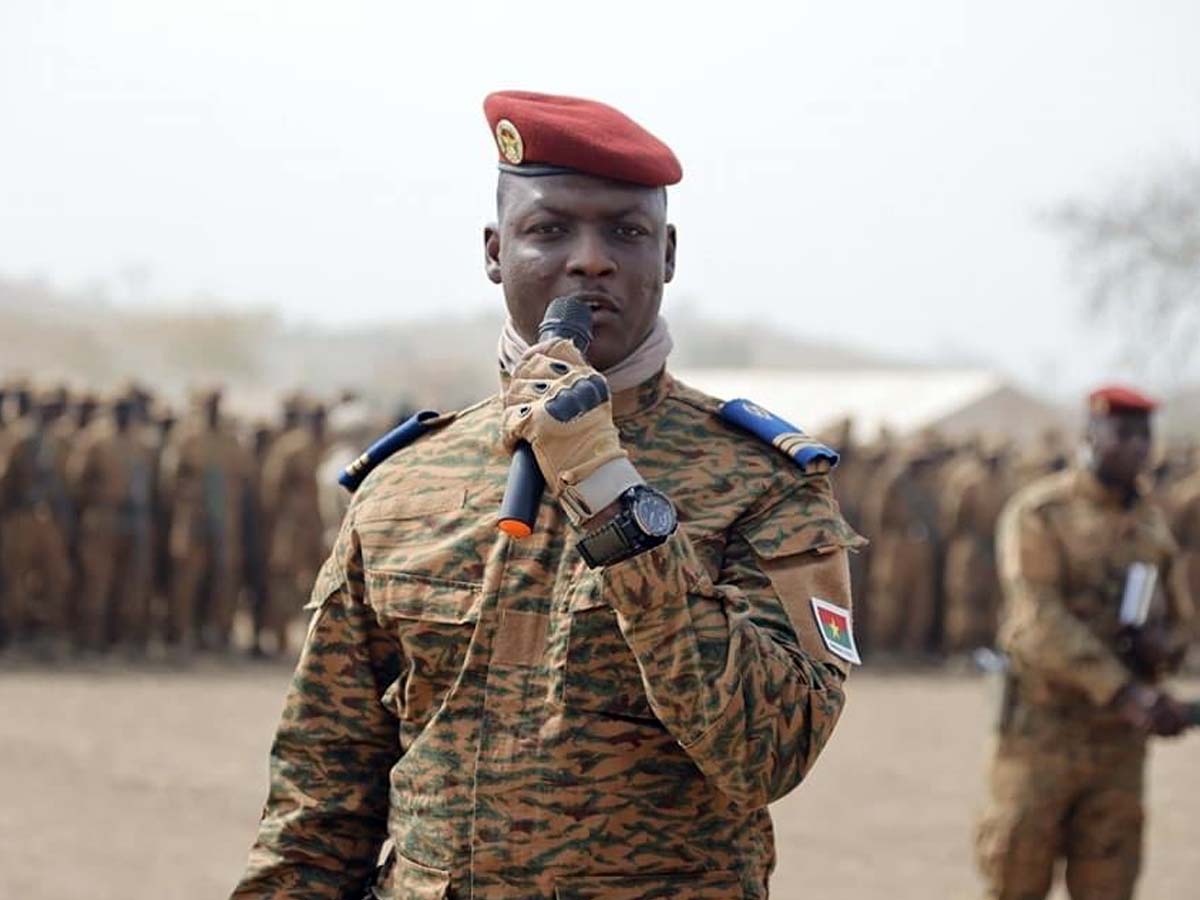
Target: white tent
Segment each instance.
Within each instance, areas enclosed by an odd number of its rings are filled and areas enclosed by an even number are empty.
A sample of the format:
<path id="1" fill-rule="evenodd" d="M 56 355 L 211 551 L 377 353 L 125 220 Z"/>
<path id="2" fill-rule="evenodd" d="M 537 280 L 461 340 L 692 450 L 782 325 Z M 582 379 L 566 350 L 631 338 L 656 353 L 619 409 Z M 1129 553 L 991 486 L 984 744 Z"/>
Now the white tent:
<path id="1" fill-rule="evenodd" d="M 912 369 L 820 370 L 750 369 L 687 369 L 675 373 L 680 380 L 721 399 L 747 398 L 811 434 L 818 432 L 849 416 L 860 439 L 871 439 L 884 427 L 903 437 L 932 425 L 952 436 L 966 436 L 980 431 L 1004 433 L 1020 440 L 1032 439 L 1048 428 L 1070 425 L 1068 414 L 1017 388 L 997 373 L 976 369 Z"/>

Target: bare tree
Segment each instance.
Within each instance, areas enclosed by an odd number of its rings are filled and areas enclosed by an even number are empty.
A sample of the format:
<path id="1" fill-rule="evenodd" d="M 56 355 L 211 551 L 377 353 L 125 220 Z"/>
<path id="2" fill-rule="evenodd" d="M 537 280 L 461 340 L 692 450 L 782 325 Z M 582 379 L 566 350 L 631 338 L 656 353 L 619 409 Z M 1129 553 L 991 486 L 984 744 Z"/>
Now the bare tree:
<path id="1" fill-rule="evenodd" d="M 1195 347 L 1200 333 L 1200 158 L 1174 161 L 1149 176 L 1127 183 L 1096 200 L 1068 200 L 1049 213 L 1047 221 L 1068 239 L 1074 270 L 1083 286 L 1089 318 L 1118 327 L 1127 360 L 1145 372 L 1178 373 L 1199 357 Z"/>

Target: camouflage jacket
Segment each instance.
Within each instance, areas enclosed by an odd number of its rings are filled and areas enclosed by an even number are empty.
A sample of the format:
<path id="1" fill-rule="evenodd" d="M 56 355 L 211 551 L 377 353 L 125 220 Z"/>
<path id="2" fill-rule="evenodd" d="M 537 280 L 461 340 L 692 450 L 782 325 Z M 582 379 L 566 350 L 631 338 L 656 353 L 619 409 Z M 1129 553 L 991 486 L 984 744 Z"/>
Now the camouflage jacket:
<path id="1" fill-rule="evenodd" d="M 67 464 L 67 481 L 82 515 L 100 512 L 120 513 L 128 516 L 149 517 L 151 510 L 154 464 L 147 436 L 139 427 L 131 426 L 123 431 L 107 420 L 100 420 L 78 433 L 76 446 L 71 450 Z"/>
<path id="2" fill-rule="evenodd" d="M 440 428 L 382 463 L 359 488 L 313 593 L 314 614 L 272 750 L 270 794 L 237 898 L 358 898 L 374 875 L 374 896 L 402 898 L 702 898 L 765 897 L 775 851 L 767 806 L 801 782 L 828 739 L 843 708 L 846 664 L 822 645 L 809 603 L 813 595 L 849 606 L 846 550 L 862 542 L 841 518 L 825 475 L 807 475 L 784 455 L 716 418 L 717 402 L 663 375 L 613 399 L 623 444 L 646 481 L 671 495 L 682 526 L 665 544 L 619 564 L 589 571 L 574 548 L 576 537 L 556 503 L 544 497 L 534 536 L 518 542 L 500 534 L 494 525 L 510 460 L 499 447 L 500 402 L 497 397 L 446 419 Z"/>
<path id="3" fill-rule="evenodd" d="M 1180 632 L 1188 627 L 1193 610 L 1177 559 L 1178 549 L 1161 510 L 1143 494 L 1127 504 L 1086 470 L 1072 469 L 1043 478 L 1017 493 L 1004 510 L 998 528 L 997 555 L 1006 598 L 1000 629 L 1000 644 L 1010 655 L 1017 687 L 1018 719 L 1014 727 L 1033 736 L 1070 730 L 1097 739 L 1130 737 L 1130 729 L 1108 706 L 1117 693 L 1134 676 L 1117 651 L 1120 605 L 1128 569 L 1136 561 L 1157 566 L 1159 589 L 1152 614 Z"/>

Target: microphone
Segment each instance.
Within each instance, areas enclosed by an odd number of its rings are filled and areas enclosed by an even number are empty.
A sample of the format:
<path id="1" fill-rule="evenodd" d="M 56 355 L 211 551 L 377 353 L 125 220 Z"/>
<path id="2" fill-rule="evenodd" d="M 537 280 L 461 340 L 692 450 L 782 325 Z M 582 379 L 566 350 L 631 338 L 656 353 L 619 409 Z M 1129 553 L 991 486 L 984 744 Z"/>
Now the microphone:
<path id="1" fill-rule="evenodd" d="M 498 528 L 513 538 L 522 539 L 531 535 L 545 485 L 545 479 L 538 466 L 532 449 L 526 441 L 520 441 L 514 451 L 498 519 Z M 544 340 L 559 338 L 571 340 L 581 353 L 586 353 L 592 339 L 592 312 L 587 304 L 576 297 L 569 295 L 557 298 L 550 303 L 538 328 L 539 339 Z"/>

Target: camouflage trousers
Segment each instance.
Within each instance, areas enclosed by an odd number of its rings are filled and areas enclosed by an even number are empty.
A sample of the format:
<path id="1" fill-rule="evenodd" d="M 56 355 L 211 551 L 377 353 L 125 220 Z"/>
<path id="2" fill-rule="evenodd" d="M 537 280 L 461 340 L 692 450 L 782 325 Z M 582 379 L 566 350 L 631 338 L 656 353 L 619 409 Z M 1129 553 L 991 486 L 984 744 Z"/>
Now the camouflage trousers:
<path id="1" fill-rule="evenodd" d="M 67 611 L 66 607 L 71 568 L 66 538 L 49 510 L 39 508 L 12 511 L 6 516 L 0 529 L 0 566 L 5 574 L 4 595 L 0 600 L 0 634 L 5 640 L 22 639 L 35 633 L 62 634 L 66 627 Z"/>
<path id="2" fill-rule="evenodd" d="M 145 647 L 150 633 L 151 551 L 148 520 L 140 527 L 119 527 L 113 517 L 105 516 L 98 511 L 94 514 L 85 514 L 82 521 L 79 549 L 80 579 L 76 620 L 76 641 L 82 647 L 102 649 L 113 640 Z"/>
<path id="3" fill-rule="evenodd" d="M 217 551 L 210 544 L 200 543 L 182 549 L 172 548 L 172 579 L 168 597 L 166 633 L 168 643 L 174 645 L 190 645 L 198 643 L 202 646 L 223 649 L 229 646 L 236 607 L 238 584 L 236 561 Z"/>
<path id="4" fill-rule="evenodd" d="M 1064 860 L 1067 890 L 1072 900 L 1128 900 L 1132 898 L 1142 853 L 1144 743 L 1130 738 L 1109 746 L 1064 735 L 1056 739 L 1041 739 L 1034 746 L 1025 739 L 1001 737 L 990 771 L 990 800 L 977 834 L 977 860 L 986 885 L 987 900 L 1040 900 L 1050 892 L 1057 860 Z"/>

